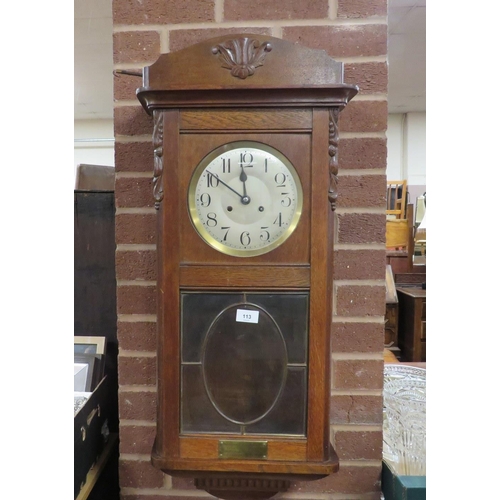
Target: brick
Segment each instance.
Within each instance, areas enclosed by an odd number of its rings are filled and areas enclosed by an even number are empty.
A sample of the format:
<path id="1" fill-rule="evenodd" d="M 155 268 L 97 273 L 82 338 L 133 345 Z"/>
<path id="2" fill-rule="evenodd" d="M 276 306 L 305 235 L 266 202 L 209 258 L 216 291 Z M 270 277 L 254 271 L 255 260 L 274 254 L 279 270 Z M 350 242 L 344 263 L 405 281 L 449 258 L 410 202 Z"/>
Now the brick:
<path id="1" fill-rule="evenodd" d="M 365 18 L 373 16 L 385 16 L 387 13 L 387 0 L 338 0 L 337 17 L 342 19 L 349 18 Z"/>
<path id="2" fill-rule="evenodd" d="M 152 177 L 150 178 L 145 177 L 129 178 L 131 177 L 123 178 L 117 177 L 115 180 L 115 203 L 117 208 L 139 208 L 154 207 L 153 184 Z"/>
<path id="3" fill-rule="evenodd" d="M 120 420 L 140 420 L 156 422 L 156 392 L 152 391 L 133 392 L 131 391 L 119 391 L 119 416 Z"/>
<path id="4" fill-rule="evenodd" d="M 338 215 L 338 243 L 351 244 L 385 243 L 386 218 L 385 214 L 375 214 L 357 213 L 355 214 L 342 214 Z"/>
<path id="5" fill-rule="evenodd" d="M 330 410 L 330 424 L 339 425 L 351 424 L 378 425 L 382 424 L 383 414 L 383 396 L 334 395 L 331 399 Z"/>
<path id="6" fill-rule="evenodd" d="M 382 352 L 384 343 L 384 337 L 385 327 L 383 323 L 363 323 L 359 322 L 347 323 L 338 323 L 336 322 L 332 324 L 332 351 L 341 353 L 370 352 Z"/>
<path id="7" fill-rule="evenodd" d="M 117 327 L 117 336 L 119 345 L 121 350 L 133 350 L 145 352 L 156 352 L 157 343 L 156 330 L 157 326 L 156 322 L 127 322 L 118 320 Z"/>
<path id="8" fill-rule="evenodd" d="M 380 482 L 381 470 L 381 465 L 373 466 L 356 466 L 342 465 L 337 473 L 331 474 L 325 478 L 309 482 L 293 482 L 289 491 L 292 492 L 304 493 L 314 492 L 326 494 L 342 493 L 357 494 L 366 494 L 372 492 L 378 492 L 378 499 L 380 495 L 381 486 Z"/>
<path id="9" fill-rule="evenodd" d="M 335 360 L 333 363 L 333 385 L 335 389 L 348 390 L 374 390 L 382 389 L 383 385 L 383 360 Z"/>
<path id="10" fill-rule="evenodd" d="M 119 356 L 118 369 L 119 385 L 145 385 L 156 386 L 156 357 L 139 357 Z"/>
<path id="11" fill-rule="evenodd" d="M 115 135 L 135 136 L 140 135 L 147 135 L 148 137 L 152 137 L 153 129 L 153 120 L 152 116 L 148 115 L 142 107 L 138 104 L 137 106 L 130 106 L 116 107 L 114 110 L 114 127 Z"/>
<path id="12" fill-rule="evenodd" d="M 385 316 L 386 296 L 385 285 L 374 286 L 338 285 L 335 287 L 336 309 L 337 316 Z"/>
<path id="13" fill-rule="evenodd" d="M 163 472 L 153 467 L 149 461 L 130 460 L 120 459 L 119 466 L 120 487 L 123 488 L 131 487 L 138 488 L 158 488 L 163 486 L 165 477 Z"/>
<path id="14" fill-rule="evenodd" d="M 338 154 L 339 160 L 339 170 L 342 171 L 352 169 L 385 169 L 387 164 L 387 140 L 378 138 L 358 138 L 346 139 L 342 138 L 339 142 L 339 150 Z"/>
<path id="15" fill-rule="evenodd" d="M 194 23 L 209 21 L 214 21 L 215 17 L 214 8 L 215 0 L 184 0 L 181 2 L 158 0 L 143 0 L 139 2 L 132 0 L 113 1 L 113 20 L 115 25 L 123 24 L 127 25 L 131 24 L 136 25 L 159 24 Z"/>
<path id="16" fill-rule="evenodd" d="M 154 31 L 132 31 L 128 32 L 118 32 L 113 34 L 113 61 L 115 64 L 124 63 L 130 64 L 139 62 L 144 66 L 153 63 L 160 56 L 160 37 L 158 32 Z"/>
<path id="17" fill-rule="evenodd" d="M 117 74 L 113 80 L 113 95 L 115 101 L 130 100 L 137 100 L 136 91 L 142 84 L 142 76 L 137 76 L 121 74 Z M 147 65 L 146 61 L 140 61 L 141 65 L 136 68 L 128 68 L 127 71 L 142 74 L 142 68 Z"/>
<path id="18" fill-rule="evenodd" d="M 283 39 L 298 43 L 311 48 L 324 50 L 333 58 L 381 56 L 387 55 L 387 25 L 383 24 L 370 24 L 366 25 L 336 26 L 317 26 L 283 27 Z"/>
<path id="19" fill-rule="evenodd" d="M 120 453 L 125 454 L 150 454 L 152 449 L 154 440 L 156 433 L 156 426 L 124 425 L 120 425 Z"/>
<path id="20" fill-rule="evenodd" d="M 143 142 L 122 143 L 117 141 L 115 144 L 115 156 L 116 172 L 150 172 L 153 176 L 154 156 L 154 150 L 151 141 Z"/>
<path id="21" fill-rule="evenodd" d="M 334 432 L 334 448 L 338 455 L 340 460 L 382 460 L 382 431 L 363 431 L 355 430 L 353 431 L 338 431 Z"/>
<path id="22" fill-rule="evenodd" d="M 224 5 L 224 20 L 229 21 L 272 20 L 311 19 L 320 19 L 328 17 L 328 0 L 309 0 L 306 2 L 299 0 L 282 0 L 279 2 L 270 2 L 267 0 L 225 0 Z"/>
<path id="23" fill-rule="evenodd" d="M 117 286 L 117 310 L 118 314 L 156 314 L 156 286 Z"/>
<path id="24" fill-rule="evenodd" d="M 268 28 L 253 28 L 217 28 L 195 29 L 174 30 L 170 31 L 169 40 L 169 47 L 171 52 L 176 51 L 205 40 L 216 37 L 225 35 L 245 33 L 254 34 L 271 35 L 271 30 Z"/>
<path id="25" fill-rule="evenodd" d="M 118 280 L 145 280 L 156 281 L 156 252 L 147 250 L 145 251 L 116 251 L 115 258 L 116 276 Z"/>
<path id="26" fill-rule="evenodd" d="M 386 250 L 339 250 L 334 252 L 334 280 L 353 280 L 358 279 L 362 280 L 369 279 L 385 279 L 386 265 Z"/>
<path id="27" fill-rule="evenodd" d="M 339 115 L 339 128 L 341 132 L 385 132 L 387 128 L 388 114 L 388 108 L 387 101 L 357 101 L 353 100 Z"/>
<path id="28" fill-rule="evenodd" d="M 365 63 L 346 63 L 344 66 L 344 79 L 345 83 L 358 85 L 359 89 L 359 95 L 372 94 L 387 94 L 388 88 L 388 70 L 387 63 L 383 62 Z"/>
<path id="29" fill-rule="evenodd" d="M 385 175 L 342 175 L 338 177 L 338 190 L 339 194 L 337 203 L 337 207 L 350 208 L 354 207 L 373 208 L 382 208 L 386 207 L 386 196 L 387 184 Z"/>
<path id="30" fill-rule="evenodd" d="M 117 214 L 115 217 L 115 238 L 117 244 L 156 244 L 156 230 L 157 220 L 156 213 L 146 214 L 130 214 Z"/>
<path id="31" fill-rule="evenodd" d="M 174 489 L 187 490 L 197 490 L 196 486 L 194 484 L 194 480 L 193 478 L 183 477 L 172 477 L 172 488 Z"/>

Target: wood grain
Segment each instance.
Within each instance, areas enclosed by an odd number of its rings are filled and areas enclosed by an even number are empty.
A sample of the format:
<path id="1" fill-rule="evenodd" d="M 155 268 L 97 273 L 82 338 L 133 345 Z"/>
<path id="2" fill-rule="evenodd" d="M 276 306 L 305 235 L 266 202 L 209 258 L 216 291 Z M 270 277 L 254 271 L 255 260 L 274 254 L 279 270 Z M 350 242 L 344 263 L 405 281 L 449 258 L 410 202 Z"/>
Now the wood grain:
<path id="1" fill-rule="evenodd" d="M 194 130 L 222 130 L 226 132 L 233 130 L 288 130 L 292 129 L 301 130 L 310 130 L 312 125 L 312 114 L 310 109 L 278 109 L 261 110 L 186 110 L 181 113 L 181 120 L 180 127 L 181 131 Z"/>
<path id="2" fill-rule="evenodd" d="M 234 288 L 245 289 L 280 289 L 307 288 L 310 284 L 310 271 L 309 266 L 298 267 L 284 266 L 252 266 L 194 265 L 181 265 L 180 270 L 180 286 L 187 288 L 223 288 L 230 289 Z"/>

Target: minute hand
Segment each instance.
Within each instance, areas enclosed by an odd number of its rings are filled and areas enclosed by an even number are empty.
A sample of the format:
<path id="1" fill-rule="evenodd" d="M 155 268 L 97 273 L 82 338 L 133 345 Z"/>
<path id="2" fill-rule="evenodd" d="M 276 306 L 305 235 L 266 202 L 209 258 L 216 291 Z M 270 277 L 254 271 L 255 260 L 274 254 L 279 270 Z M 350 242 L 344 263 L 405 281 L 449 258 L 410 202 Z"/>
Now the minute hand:
<path id="1" fill-rule="evenodd" d="M 244 196 L 239 193 L 234 189 L 223 181 L 218 177 L 211 172 L 207 170 L 207 173 L 211 175 L 211 176 L 215 178 L 222 184 L 239 196 L 241 200 L 243 200 Z"/>

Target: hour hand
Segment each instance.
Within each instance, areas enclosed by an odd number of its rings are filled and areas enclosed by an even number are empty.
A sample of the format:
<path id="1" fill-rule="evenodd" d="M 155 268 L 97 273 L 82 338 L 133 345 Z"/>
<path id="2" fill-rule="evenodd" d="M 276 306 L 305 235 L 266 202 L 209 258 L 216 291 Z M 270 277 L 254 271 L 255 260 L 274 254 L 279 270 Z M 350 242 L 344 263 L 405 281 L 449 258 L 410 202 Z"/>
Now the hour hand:
<path id="1" fill-rule="evenodd" d="M 243 184 L 243 196 L 242 200 L 241 200 L 243 204 L 247 204 L 251 201 L 247 194 L 246 187 L 247 176 L 244 170 L 244 169 L 243 165 L 239 165 L 241 166 L 240 180 Z"/>

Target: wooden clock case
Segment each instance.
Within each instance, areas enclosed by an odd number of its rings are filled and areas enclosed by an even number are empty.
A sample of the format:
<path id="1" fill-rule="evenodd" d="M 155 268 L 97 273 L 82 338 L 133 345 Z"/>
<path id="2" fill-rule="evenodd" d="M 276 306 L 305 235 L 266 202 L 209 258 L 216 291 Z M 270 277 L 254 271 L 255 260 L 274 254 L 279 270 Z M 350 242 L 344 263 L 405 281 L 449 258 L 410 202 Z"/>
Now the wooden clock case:
<path id="1" fill-rule="evenodd" d="M 337 176 L 338 114 L 357 93 L 357 86 L 343 84 L 343 64 L 333 60 L 323 51 L 313 50 L 269 36 L 242 34 L 215 38 L 163 56 L 143 71 L 143 86 L 137 90 L 137 97 L 146 111 L 153 116 L 154 178 L 153 187 L 157 217 L 158 303 L 157 432 L 152 455 L 152 464 L 168 474 L 194 477 L 197 486 L 221 498 L 266 498 L 287 489 L 291 480 L 318 479 L 338 470 L 338 458 L 330 443 L 330 388 L 333 244 L 334 211 L 337 194 Z M 282 433 L 240 435 L 214 432 L 184 433 L 181 417 L 185 394 L 182 378 L 182 296 L 193 292 L 206 293 L 261 293 L 276 294 L 303 293 L 308 297 L 305 423 L 304 434 L 292 436 Z M 190 221 L 187 205 L 188 185 L 193 171 L 204 156 L 223 144 L 242 140 L 267 144 L 283 153 L 293 164 L 301 180 L 304 196 L 301 218 L 294 233 L 278 248 L 259 256 L 244 258 L 226 255 L 210 247 L 199 237 Z M 234 447 L 224 448 L 226 441 L 233 441 Z"/>

